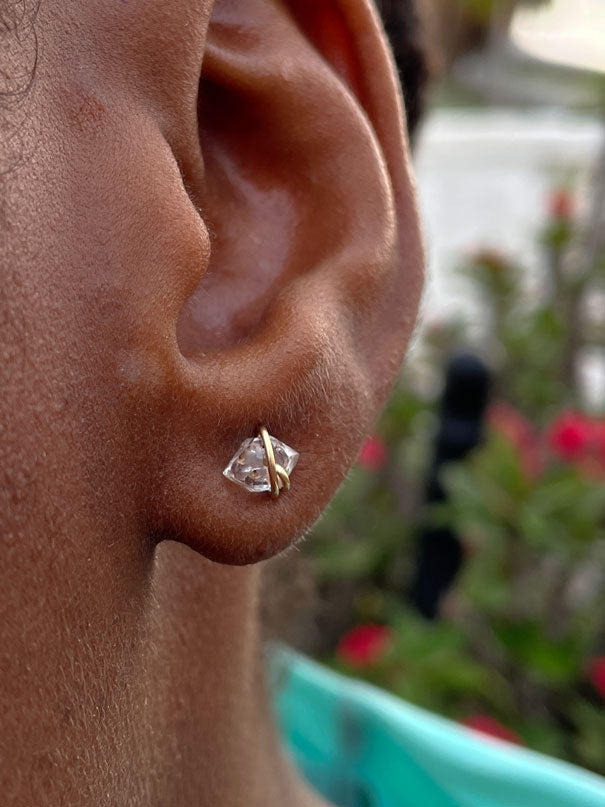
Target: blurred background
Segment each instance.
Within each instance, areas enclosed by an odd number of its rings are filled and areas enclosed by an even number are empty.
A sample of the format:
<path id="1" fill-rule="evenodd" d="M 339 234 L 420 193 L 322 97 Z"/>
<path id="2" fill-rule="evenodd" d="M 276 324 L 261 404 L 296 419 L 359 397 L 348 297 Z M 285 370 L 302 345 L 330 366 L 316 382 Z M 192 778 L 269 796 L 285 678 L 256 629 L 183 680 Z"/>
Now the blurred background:
<path id="1" fill-rule="evenodd" d="M 275 561 L 281 582 L 292 574 L 287 596 L 298 586 L 297 613 L 287 632 L 288 641 L 346 674 L 358 676 L 415 703 L 487 734 L 552 754 L 605 775 L 605 2 L 601 0 L 424 0 L 412 34 L 400 31 L 409 3 L 385 0 L 379 4 L 401 70 L 412 84 L 425 72 L 432 76 L 423 112 L 404 81 L 410 117 L 419 122 L 414 138 L 415 164 L 428 253 L 428 277 L 420 325 L 398 384 L 374 434 L 369 435 L 350 477 L 295 559 Z M 410 59 L 410 40 L 428 54 L 427 60 Z"/>

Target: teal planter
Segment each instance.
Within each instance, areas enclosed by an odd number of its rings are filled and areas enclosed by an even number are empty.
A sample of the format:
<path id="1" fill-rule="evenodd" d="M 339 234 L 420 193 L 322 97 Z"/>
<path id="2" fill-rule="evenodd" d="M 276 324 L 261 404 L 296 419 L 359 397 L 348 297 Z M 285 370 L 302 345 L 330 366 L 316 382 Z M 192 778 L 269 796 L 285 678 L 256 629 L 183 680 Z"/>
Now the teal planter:
<path id="1" fill-rule="evenodd" d="M 573 766 L 516 746 L 486 737 L 406 703 L 374 687 L 343 677 L 316 663 L 285 648 L 277 647 L 269 651 L 270 678 L 276 714 L 286 745 L 302 773 L 317 790 L 338 807 L 605 807 L 605 780 Z"/>

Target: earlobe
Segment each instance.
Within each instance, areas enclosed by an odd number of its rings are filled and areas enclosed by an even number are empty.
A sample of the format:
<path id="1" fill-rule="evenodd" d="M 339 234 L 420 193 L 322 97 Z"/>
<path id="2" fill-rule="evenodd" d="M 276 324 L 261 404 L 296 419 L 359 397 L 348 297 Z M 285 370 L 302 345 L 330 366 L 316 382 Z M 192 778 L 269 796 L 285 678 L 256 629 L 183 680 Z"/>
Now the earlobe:
<path id="1" fill-rule="evenodd" d="M 399 96 L 381 32 L 367 2 L 250 0 L 218 1 L 210 26 L 200 92 L 200 135 L 205 167 L 204 186 L 198 190 L 213 249 L 206 272 L 191 298 L 182 300 L 171 402 L 165 413 L 171 433 L 157 471 L 151 509 L 154 533 L 183 541 L 212 559 L 224 563 L 249 563 L 278 553 L 313 523 L 342 479 L 392 383 L 414 321 L 421 284 L 422 253 L 405 149 Z M 254 437 L 258 423 L 301 453 L 290 491 L 273 500 L 231 485 L 221 472 L 244 438 Z"/>

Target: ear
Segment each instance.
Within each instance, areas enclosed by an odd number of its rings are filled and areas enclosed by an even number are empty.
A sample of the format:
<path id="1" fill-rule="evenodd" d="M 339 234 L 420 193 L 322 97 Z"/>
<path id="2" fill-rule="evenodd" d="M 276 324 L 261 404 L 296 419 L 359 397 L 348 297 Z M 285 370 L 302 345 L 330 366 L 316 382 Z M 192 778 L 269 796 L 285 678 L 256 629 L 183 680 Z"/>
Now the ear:
<path id="1" fill-rule="evenodd" d="M 421 287 L 422 253 L 398 87 L 381 28 L 368 0 L 218 0 L 210 22 L 199 94 L 199 129 L 204 162 L 203 179 L 189 183 L 211 237 L 211 253 L 192 289 L 176 272 L 164 281 L 180 296 L 181 313 L 177 323 L 168 311 L 163 328 L 172 347 L 163 353 L 170 384 L 160 422 L 152 427 L 155 445 L 148 510 L 156 536 L 183 541 L 211 559 L 226 563 L 251 563 L 281 551 L 313 524 L 348 470 L 395 377 L 415 319 Z M 275 499 L 238 488 L 222 476 L 222 470 L 245 437 L 253 436 L 258 423 L 301 453 L 290 491 Z"/>

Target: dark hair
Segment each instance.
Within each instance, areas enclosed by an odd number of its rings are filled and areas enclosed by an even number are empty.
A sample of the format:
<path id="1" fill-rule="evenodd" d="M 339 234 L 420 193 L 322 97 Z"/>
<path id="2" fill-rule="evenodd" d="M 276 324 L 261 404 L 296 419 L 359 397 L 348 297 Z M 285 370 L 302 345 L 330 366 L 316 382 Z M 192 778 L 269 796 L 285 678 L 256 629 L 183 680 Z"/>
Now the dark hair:
<path id="1" fill-rule="evenodd" d="M 28 93 L 34 81 L 38 57 L 38 42 L 35 24 L 41 0 L 2 0 L 0 7 L 0 44 L 10 67 L 0 67 L 0 99 L 3 105 L 20 100 Z"/>
<path id="2" fill-rule="evenodd" d="M 0 175 L 11 170 L 20 163 L 23 156 L 23 127 L 28 115 L 25 102 L 35 81 L 39 50 L 35 24 L 41 0 L 0 0 L 0 51 L 2 55 L 2 63 L 0 67 Z"/>
<path id="3" fill-rule="evenodd" d="M 412 140 L 424 112 L 427 89 L 431 75 L 430 55 L 422 17 L 416 0 L 375 0 L 382 18 L 385 29 L 390 41 L 400 78 L 406 108 L 408 132 Z"/>

